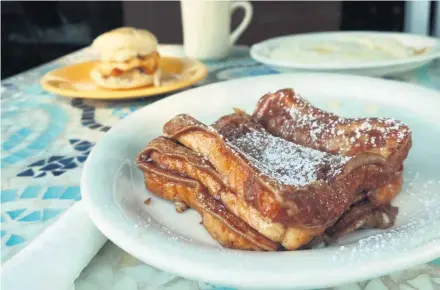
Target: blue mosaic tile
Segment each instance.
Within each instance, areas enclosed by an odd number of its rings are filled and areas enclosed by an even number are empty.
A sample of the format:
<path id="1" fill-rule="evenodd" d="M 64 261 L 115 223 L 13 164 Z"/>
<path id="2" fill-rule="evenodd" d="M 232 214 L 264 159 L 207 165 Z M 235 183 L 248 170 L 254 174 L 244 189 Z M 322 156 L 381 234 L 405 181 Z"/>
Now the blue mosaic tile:
<path id="1" fill-rule="evenodd" d="M 46 176 L 47 172 L 51 172 L 53 176 L 59 176 L 63 174 L 68 170 L 77 168 L 79 164 L 84 162 L 91 150 L 94 144 L 88 141 L 84 140 L 75 139 L 71 139 L 70 142 L 74 147 L 74 149 L 81 155 L 77 156 L 62 156 L 60 155 L 52 156 L 47 159 L 40 160 L 28 165 L 29 168 L 24 171 L 19 173 L 17 176 L 24 177 L 31 177 L 38 178 Z"/>
<path id="2" fill-rule="evenodd" d="M 26 177 L 35 175 L 34 174 L 34 173 L 33 169 L 30 169 L 26 170 L 18 174 L 17 176 L 22 177 Z"/>
<path id="3" fill-rule="evenodd" d="M 1 196 L 0 200 L 3 204 L 3 202 L 7 202 L 16 200 L 17 196 L 17 189 L 10 189 L 8 190 L 2 190 L 1 192 Z"/>
<path id="4" fill-rule="evenodd" d="M 0 233 L 2 239 L 7 233 L 5 230 L 1 230 Z"/>
<path id="5" fill-rule="evenodd" d="M 34 151 L 29 149 L 24 149 L 19 151 L 15 153 L 14 154 L 14 155 L 22 159 L 25 159 L 33 155 L 34 153 Z"/>
<path id="6" fill-rule="evenodd" d="M 440 258 L 437 259 L 432 261 L 429 263 L 431 264 L 440 266 Z"/>
<path id="7" fill-rule="evenodd" d="M 18 210 L 14 210 L 6 212 L 12 220 L 14 220 L 24 212 L 27 210 L 25 209 L 16 209 Z"/>
<path id="8" fill-rule="evenodd" d="M 76 187 L 68 187 L 60 197 L 60 199 L 73 199 L 80 195 L 80 187 L 78 186 L 74 186 Z"/>
<path id="9" fill-rule="evenodd" d="M 56 217 L 57 216 L 66 209 L 45 209 L 44 208 L 43 213 L 42 221 L 46 221 Z"/>
<path id="10" fill-rule="evenodd" d="M 68 119 L 67 115 L 62 107 L 58 106 L 54 104 L 40 103 L 37 108 L 43 109 L 49 115 L 50 119 L 49 125 L 45 129 L 40 135 L 40 136 L 33 141 L 28 147 L 28 149 L 41 150 L 45 148 L 50 144 L 61 134 L 62 134 L 67 123 Z"/>
<path id="11" fill-rule="evenodd" d="M 46 173 L 44 172 L 41 173 L 35 176 L 35 178 L 40 178 L 46 176 Z"/>
<path id="12" fill-rule="evenodd" d="M 89 125 L 91 125 L 96 124 L 94 120 L 90 120 L 86 119 L 87 120 L 82 120 L 81 124 L 87 127 L 89 127 Z"/>
<path id="13" fill-rule="evenodd" d="M 42 94 L 42 90 L 40 85 L 36 84 L 37 85 L 31 85 L 26 88 L 25 91 L 27 94 L 36 95 L 40 95 Z"/>
<path id="14" fill-rule="evenodd" d="M 20 221 L 27 222 L 40 221 L 41 219 L 41 214 L 39 210 L 38 211 L 34 211 L 24 217 L 18 220 Z"/>
<path id="15" fill-rule="evenodd" d="M 36 198 L 41 190 L 43 188 L 40 186 L 29 186 L 24 190 L 20 196 L 20 199 L 27 199 Z"/>
<path id="16" fill-rule="evenodd" d="M 53 156 L 49 158 L 48 161 L 50 163 L 54 161 L 56 161 L 61 159 L 65 156 Z"/>
<path id="17" fill-rule="evenodd" d="M 30 167 L 43 166 L 45 164 L 45 160 L 40 160 L 36 162 L 31 164 L 31 165 L 28 166 Z"/>
<path id="18" fill-rule="evenodd" d="M 8 240 L 5 244 L 7 246 L 12 246 L 20 244 L 26 241 L 25 240 L 22 236 L 12 234 Z"/>
<path id="19" fill-rule="evenodd" d="M 40 169 L 40 170 L 45 171 L 50 171 L 58 169 L 62 167 L 61 165 L 55 163 L 51 163 L 47 165 Z"/>
<path id="20" fill-rule="evenodd" d="M 86 141 L 84 141 L 80 142 L 81 143 L 75 145 L 74 148 L 75 150 L 80 151 L 85 151 L 89 149 L 92 145 L 90 142 Z"/>
<path id="21" fill-rule="evenodd" d="M 84 113 L 82 116 L 82 120 L 90 120 L 88 119 L 92 120 L 94 117 L 94 112 L 86 112 L 88 113 Z"/>
<path id="22" fill-rule="evenodd" d="M 209 286 L 210 289 L 215 290 L 237 290 L 236 288 L 232 288 L 223 286 L 215 285 L 208 283 L 204 283 L 208 286 Z"/>
<path id="23" fill-rule="evenodd" d="M 70 158 L 64 158 L 60 160 L 58 160 L 58 162 L 64 165 L 69 165 L 67 164 L 73 163 L 71 162 L 75 159 L 72 157 L 68 157 Z"/>
<path id="24" fill-rule="evenodd" d="M 25 149 L 18 151 L 13 154 L 15 157 L 16 158 L 20 160 L 24 160 L 30 157 L 34 154 L 34 151 L 29 149 Z"/>
<path id="25" fill-rule="evenodd" d="M 43 197 L 43 199 L 55 199 L 59 198 L 64 191 L 64 187 L 60 186 L 56 186 L 52 187 L 49 187 L 46 191 Z"/>
<path id="26" fill-rule="evenodd" d="M 65 173 L 67 171 L 58 170 L 60 171 L 52 171 L 52 174 L 55 176 L 59 176 Z"/>
<path id="27" fill-rule="evenodd" d="M 10 150 L 17 146 L 21 144 L 24 139 L 29 135 L 30 135 L 32 131 L 30 129 L 26 128 L 21 128 L 16 132 L 12 134 L 9 138 L 2 143 L 2 146 L 3 150 Z"/>
<path id="28" fill-rule="evenodd" d="M 2 164 L 8 165 L 12 164 L 17 163 L 17 162 L 22 160 L 22 157 L 18 155 L 17 156 L 15 152 L 14 154 L 12 154 L 2 159 Z"/>
<path id="29" fill-rule="evenodd" d="M 101 125 L 96 124 L 94 125 L 89 126 L 90 129 L 96 129 L 101 128 Z"/>
<path id="30" fill-rule="evenodd" d="M 93 130 L 108 131 L 108 129 L 103 129 L 103 127 L 108 128 L 110 126 L 106 126 L 95 121 L 95 107 L 86 104 L 85 105 L 83 100 L 77 99 L 75 99 L 71 101 L 71 105 L 76 108 L 82 110 L 81 120 L 81 124 L 86 127 Z"/>
<path id="31" fill-rule="evenodd" d="M 3 222 L 1 223 L 6 222 L 6 220 L 4 216 L 2 214 L 0 217 L 0 222 Z"/>
<path id="32" fill-rule="evenodd" d="M 73 169 L 77 167 L 77 164 L 76 164 L 72 162 L 72 163 L 64 165 L 62 168 L 63 170 L 68 169 Z"/>
<path id="33" fill-rule="evenodd" d="M 88 156 L 79 156 L 77 157 L 78 161 L 82 163 L 86 161 L 87 157 Z"/>

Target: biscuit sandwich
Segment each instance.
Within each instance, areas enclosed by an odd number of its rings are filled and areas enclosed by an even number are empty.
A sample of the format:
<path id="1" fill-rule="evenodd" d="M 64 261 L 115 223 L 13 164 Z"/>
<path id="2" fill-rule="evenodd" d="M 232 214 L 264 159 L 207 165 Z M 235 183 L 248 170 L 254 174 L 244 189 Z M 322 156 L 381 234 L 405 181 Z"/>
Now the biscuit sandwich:
<path id="1" fill-rule="evenodd" d="M 90 73 L 91 79 L 100 87 L 111 89 L 127 89 L 151 85 L 158 86 L 160 78 L 159 62 L 160 56 L 157 50 L 158 43 L 156 38 L 152 33 L 147 30 L 139 29 L 128 27 L 122 27 L 105 33 L 97 37 L 92 44 L 92 48 L 100 54 L 100 60 Z"/>

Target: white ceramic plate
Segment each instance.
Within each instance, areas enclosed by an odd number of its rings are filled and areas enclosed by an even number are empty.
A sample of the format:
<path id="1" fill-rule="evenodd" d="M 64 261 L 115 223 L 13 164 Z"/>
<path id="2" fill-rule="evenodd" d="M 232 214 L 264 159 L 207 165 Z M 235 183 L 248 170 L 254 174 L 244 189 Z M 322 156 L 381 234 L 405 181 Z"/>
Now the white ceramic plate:
<path id="1" fill-rule="evenodd" d="M 267 40 L 253 45 L 250 52 L 251 56 L 258 61 L 270 66 L 279 71 L 284 72 L 330 72 L 354 74 L 372 76 L 385 76 L 398 74 L 418 68 L 428 63 L 436 58 L 440 57 L 440 40 L 436 38 L 404 33 L 366 32 L 325 32 L 321 33 L 311 33 L 278 37 Z M 287 53 L 293 47 L 302 46 L 306 47 L 312 43 L 321 43 L 323 44 L 335 41 L 344 41 L 354 38 L 359 39 L 372 38 L 379 41 L 396 41 L 408 48 L 417 50 L 427 48 L 427 52 L 398 59 L 391 59 L 375 61 L 355 61 L 343 63 L 337 62 L 333 58 L 327 61 L 313 62 L 305 62 L 301 60 L 290 59 L 286 56 L 277 56 L 272 53 L 276 50 L 287 50 Z M 393 44 L 389 43 L 389 49 L 397 49 Z"/>
<path id="2" fill-rule="evenodd" d="M 164 99 L 137 111 L 112 128 L 94 148 L 85 165 L 82 181 L 82 193 L 92 220 L 103 233 L 124 250 L 147 263 L 164 270 L 192 279 L 230 286 L 270 288 L 278 287 L 291 289 L 328 286 L 370 278 L 425 262 L 440 256 L 440 93 L 412 85 L 391 81 L 362 77 L 331 74 L 285 74 L 242 79 L 224 82 L 189 90 Z M 388 231 L 370 230 L 357 231 L 340 240 L 338 244 L 323 249 L 275 253 L 251 252 L 223 249 L 211 238 L 200 224 L 200 218 L 194 210 L 178 215 L 171 203 L 155 197 L 144 188 L 143 176 L 134 163 L 136 155 L 152 139 L 161 134 L 163 124 L 178 113 L 187 113 L 208 124 L 237 107 L 252 112 L 257 101 L 264 93 L 286 87 L 293 87 L 317 106 L 345 116 L 389 116 L 404 120 L 413 130 L 413 147 L 405 164 L 405 182 L 404 189 L 394 202 L 400 211 L 395 227 Z M 153 199 L 148 207 L 143 202 L 149 197 Z"/>

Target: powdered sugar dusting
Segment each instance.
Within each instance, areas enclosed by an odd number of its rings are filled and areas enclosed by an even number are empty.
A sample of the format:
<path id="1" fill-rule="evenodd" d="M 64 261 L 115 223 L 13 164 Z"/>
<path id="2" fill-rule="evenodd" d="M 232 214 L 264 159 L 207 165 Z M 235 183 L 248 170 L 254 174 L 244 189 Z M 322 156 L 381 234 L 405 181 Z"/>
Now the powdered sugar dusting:
<path id="1" fill-rule="evenodd" d="M 297 95 L 293 95 L 293 105 L 286 106 L 284 103 L 285 98 L 290 98 L 286 101 L 292 105 L 292 95 L 287 95 L 283 93 L 278 93 L 278 102 L 275 104 L 284 112 L 281 118 L 278 114 L 273 117 L 277 119 L 283 118 L 284 122 L 279 122 L 278 132 L 283 136 L 289 136 L 293 132 L 297 132 L 301 131 L 308 139 L 307 143 L 311 143 L 316 144 L 324 150 L 331 150 L 328 152 L 334 152 L 333 148 L 325 148 L 332 145 L 331 140 L 337 140 L 339 147 L 337 152 L 343 154 L 348 152 L 355 147 L 369 148 L 380 147 L 388 148 L 397 144 L 405 142 L 411 131 L 406 125 L 399 121 L 389 118 L 344 118 L 324 111 L 311 105 L 308 101 Z M 262 112 L 269 110 L 269 115 L 273 115 L 272 108 L 265 108 Z"/>
<path id="2" fill-rule="evenodd" d="M 261 173 L 286 185 L 302 186 L 319 179 L 331 178 L 340 173 L 344 165 L 350 158 L 338 155 L 334 155 L 301 146 L 296 144 L 260 131 L 251 131 L 228 142 L 231 147 L 243 154 Z"/>
<path id="3" fill-rule="evenodd" d="M 399 215 L 395 225 L 392 229 L 385 231 L 380 231 L 377 233 L 361 239 L 357 243 L 350 245 L 341 245 L 333 257 L 333 260 L 343 260 L 344 262 L 353 263 L 360 259 L 384 259 L 386 255 L 393 255 L 400 254 L 405 255 L 405 252 L 411 251 L 416 248 L 434 241 L 440 239 L 440 180 L 431 179 L 427 180 L 422 177 L 416 172 L 408 172 L 410 176 L 407 179 L 405 187 L 398 197 Z"/>

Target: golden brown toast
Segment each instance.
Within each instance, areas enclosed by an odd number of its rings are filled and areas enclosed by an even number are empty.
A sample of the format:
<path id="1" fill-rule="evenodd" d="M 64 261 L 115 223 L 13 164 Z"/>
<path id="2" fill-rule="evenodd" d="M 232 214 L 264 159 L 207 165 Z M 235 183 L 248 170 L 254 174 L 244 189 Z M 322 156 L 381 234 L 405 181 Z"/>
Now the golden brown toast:
<path id="1" fill-rule="evenodd" d="M 144 155 L 140 155 L 138 162 L 139 167 L 143 170 L 146 188 L 160 197 L 179 203 L 183 203 L 197 211 L 202 217 L 202 223 L 211 236 L 223 246 L 230 248 L 246 250 L 273 251 L 277 250 L 279 244 L 268 239 L 260 234 L 225 208 L 222 204 L 214 199 L 202 184 L 195 180 L 181 175 L 179 173 L 166 170 L 160 167 L 152 161 L 148 161 L 144 159 Z"/>
<path id="2" fill-rule="evenodd" d="M 158 168 L 168 171 L 162 176 L 160 188 L 174 187 L 176 182 L 166 179 L 166 175 L 171 174 L 172 177 L 180 179 L 185 176 L 198 181 L 209 193 L 213 197 L 220 202 L 232 213 L 263 235 L 271 240 L 282 244 L 285 249 L 293 250 L 308 242 L 317 234 L 307 229 L 287 227 L 279 223 L 275 223 L 262 216 L 261 214 L 239 198 L 236 194 L 230 191 L 223 183 L 219 175 L 207 161 L 198 154 L 181 145 L 169 139 L 162 137 L 158 137 L 150 142 L 144 150 L 139 154 L 138 161 L 138 166 L 146 172 L 151 172 L 152 163 Z M 367 195 L 376 195 L 377 199 L 384 203 L 388 203 L 395 194 L 400 190 L 401 178 L 400 175 L 395 178 L 393 185 L 387 185 L 382 188 L 377 189 L 375 193 L 365 193 L 358 201 L 366 199 Z M 146 180 L 150 180 L 149 188 L 164 198 L 175 201 L 180 209 L 184 200 L 175 190 L 167 190 L 159 194 L 158 185 L 153 187 L 151 177 L 146 176 Z M 365 212 L 359 219 L 366 219 Z M 345 221 L 344 225 L 353 227 Z M 192 187 L 188 186 L 187 190 L 191 190 Z M 351 221 L 355 219 L 352 216 Z"/>
<path id="3" fill-rule="evenodd" d="M 147 189 L 162 197 L 174 201 L 178 210 L 183 210 L 188 206 L 198 211 L 203 219 L 203 224 L 213 238 L 226 247 L 249 250 L 278 250 L 281 246 L 292 251 L 326 237 L 336 238 L 362 227 L 388 228 L 393 225 L 398 211 L 389 204 L 401 189 L 403 164 L 411 147 L 411 130 L 401 122 L 383 118 L 344 118 L 318 109 L 288 89 L 261 97 L 253 116 L 249 116 L 241 111 L 222 117 L 211 126 L 207 126 L 187 115 L 178 115 L 164 125 L 164 137 L 155 138 L 138 156 L 138 166 L 143 170 Z"/>
<path id="4" fill-rule="evenodd" d="M 407 156 L 412 143 L 410 128 L 401 122 L 387 118 L 344 118 L 317 108 L 299 96 L 291 89 L 283 89 L 271 94 L 264 95 L 259 101 L 256 109 L 253 114 L 252 119 L 262 125 L 266 130 L 272 134 L 301 145 L 323 151 L 346 156 L 354 156 L 362 152 L 368 152 L 378 154 L 384 157 L 387 163 L 396 171 L 402 170 L 402 164 Z"/>
<path id="5" fill-rule="evenodd" d="M 199 153 L 210 162 L 225 184 L 243 200 L 267 218 L 284 225 L 313 230 L 317 234 L 322 232 L 331 225 L 349 208 L 358 192 L 375 189 L 383 185 L 393 172 L 386 163 L 383 156 L 377 154 L 363 153 L 350 157 L 331 154 L 304 147 L 269 134 L 259 125 L 243 114 L 235 114 L 221 118 L 212 128 L 204 125 L 188 115 L 179 115 L 164 125 L 164 135 Z M 367 177 L 373 171 L 381 174 L 374 181 Z"/>
<path id="6" fill-rule="evenodd" d="M 231 212 L 260 233 L 271 240 L 282 244 L 284 248 L 292 250 L 308 242 L 316 234 L 314 229 L 287 227 L 280 223 L 273 222 L 269 219 L 263 216 L 255 209 L 241 199 L 224 184 L 220 176 L 214 169 L 209 162 L 200 155 L 193 151 L 169 139 L 162 137 L 158 137 L 150 142 L 144 150 L 139 154 L 138 161 L 139 167 L 142 169 L 145 162 L 140 160 L 149 160 L 164 169 L 181 174 L 195 180 L 199 181 L 209 192 L 215 199 L 219 201 Z"/>

